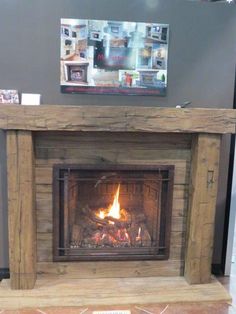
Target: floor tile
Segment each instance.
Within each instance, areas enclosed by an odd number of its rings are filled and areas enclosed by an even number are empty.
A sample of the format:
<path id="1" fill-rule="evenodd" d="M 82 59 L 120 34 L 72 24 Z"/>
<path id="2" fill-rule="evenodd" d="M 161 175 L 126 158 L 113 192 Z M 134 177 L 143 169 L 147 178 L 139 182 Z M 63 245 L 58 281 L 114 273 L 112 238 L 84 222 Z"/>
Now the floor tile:
<path id="1" fill-rule="evenodd" d="M 48 308 L 28 309 L 17 311 L 3 311 L 5 312 L 0 314 L 91 314 L 95 311 L 99 311 L 130 310 L 132 314 L 236 314 L 235 309 L 231 306 L 227 304 L 223 303 L 208 303 L 204 304 L 192 303 L 190 304 L 163 304 L 141 305 L 113 306 L 85 307 L 60 307 Z"/>

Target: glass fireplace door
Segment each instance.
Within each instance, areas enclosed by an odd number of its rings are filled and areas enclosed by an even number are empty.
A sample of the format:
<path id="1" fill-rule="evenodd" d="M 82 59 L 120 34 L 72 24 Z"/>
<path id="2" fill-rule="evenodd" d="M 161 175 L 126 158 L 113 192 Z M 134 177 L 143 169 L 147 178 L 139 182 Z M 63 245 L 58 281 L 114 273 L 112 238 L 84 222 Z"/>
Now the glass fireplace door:
<path id="1" fill-rule="evenodd" d="M 173 178 L 173 170 L 171 166 L 159 168 L 155 167 L 112 167 L 101 169 L 94 169 L 94 167 L 73 167 L 55 166 L 54 171 L 54 260 L 115 260 L 138 259 L 158 259 L 167 257 L 169 248 L 167 243 L 170 221 Z"/>

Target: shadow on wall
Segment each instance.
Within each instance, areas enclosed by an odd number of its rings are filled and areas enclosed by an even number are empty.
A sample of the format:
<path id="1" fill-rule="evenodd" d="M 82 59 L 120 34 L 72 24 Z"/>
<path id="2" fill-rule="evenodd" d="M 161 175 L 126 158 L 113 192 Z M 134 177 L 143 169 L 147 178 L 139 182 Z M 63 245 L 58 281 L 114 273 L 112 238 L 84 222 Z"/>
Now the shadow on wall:
<path id="1" fill-rule="evenodd" d="M 6 179 L 7 175 L 6 164 L 6 156 L 5 151 L 6 142 L 5 133 L 2 131 L 0 131 L 0 141 L 1 145 L 0 154 L 0 233 L 1 231 L 0 237 L 0 278 L 2 277 L 1 276 L 5 276 L 6 270 L 7 267 L 8 269 L 8 240 L 7 236 L 8 232 L 7 227 L 7 194 Z"/>

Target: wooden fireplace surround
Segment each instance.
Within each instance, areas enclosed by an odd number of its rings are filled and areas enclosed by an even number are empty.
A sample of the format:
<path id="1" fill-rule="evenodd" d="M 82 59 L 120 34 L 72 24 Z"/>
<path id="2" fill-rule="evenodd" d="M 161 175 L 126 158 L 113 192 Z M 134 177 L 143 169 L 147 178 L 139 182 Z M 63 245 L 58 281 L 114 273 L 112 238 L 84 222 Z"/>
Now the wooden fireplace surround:
<path id="1" fill-rule="evenodd" d="M 50 131 L 102 132 L 173 133 L 192 133 L 192 150 L 187 231 L 187 238 L 184 274 L 187 281 L 191 284 L 210 283 L 215 209 L 217 190 L 219 155 L 221 134 L 233 134 L 236 130 L 236 111 L 228 109 L 193 109 L 126 107 L 70 106 L 44 105 L 37 107 L 31 106 L 7 105 L 0 107 L 0 129 L 6 130 L 7 138 L 8 201 L 9 229 L 9 248 L 11 289 L 30 289 L 34 287 L 36 279 L 36 229 L 35 208 L 34 147 L 33 135 L 35 131 L 45 132 Z"/>

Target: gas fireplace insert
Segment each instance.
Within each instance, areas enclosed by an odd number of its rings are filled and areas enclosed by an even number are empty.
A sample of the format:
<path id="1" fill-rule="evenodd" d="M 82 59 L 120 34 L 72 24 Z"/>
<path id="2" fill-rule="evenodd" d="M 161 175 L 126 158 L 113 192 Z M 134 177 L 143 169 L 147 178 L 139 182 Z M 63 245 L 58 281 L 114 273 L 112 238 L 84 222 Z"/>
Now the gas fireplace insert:
<path id="1" fill-rule="evenodd" d="M 172 206 L 173 188 L 174 166 L 149 166 L 105 165 L 100 166 L 90 165 L 54 165 L 53 186 L 54 211 L 53 216 L 53 253 L 54 261 L 104 260 L 119 260 L 168 259 L 170 242 L 170 230 Z"/>

